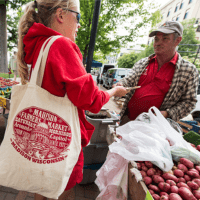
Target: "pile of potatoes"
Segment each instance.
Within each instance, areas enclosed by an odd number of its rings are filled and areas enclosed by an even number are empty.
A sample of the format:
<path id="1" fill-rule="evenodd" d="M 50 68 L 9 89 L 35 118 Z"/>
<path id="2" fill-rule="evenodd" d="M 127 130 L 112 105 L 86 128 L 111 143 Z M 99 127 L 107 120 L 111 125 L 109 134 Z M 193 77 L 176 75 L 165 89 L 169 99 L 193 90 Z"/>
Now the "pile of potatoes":
<path id="1" fill-rule="evenodd" d="M 199 165 L 195 165 L 189 160 L 185 158 L 181 158 L 179 162 L 174 164 L 174 167 L 168 172 L 164 172 L 150 162 L 148 161 L 137 161 L 137 166 L 140 171 L 144 181 L 147 186 L 149 191 L 154 199 L 157 200 L 199 200 L 200 198 L 200 167 Z"/>

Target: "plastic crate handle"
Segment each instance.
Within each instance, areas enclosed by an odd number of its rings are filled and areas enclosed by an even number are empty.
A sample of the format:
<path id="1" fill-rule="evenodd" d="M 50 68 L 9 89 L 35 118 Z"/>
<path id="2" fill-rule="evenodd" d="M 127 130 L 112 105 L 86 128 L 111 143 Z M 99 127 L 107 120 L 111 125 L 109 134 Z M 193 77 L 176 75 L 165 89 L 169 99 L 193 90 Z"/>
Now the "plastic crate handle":
<path id="1" fill-rule="evenodd" d="M 111 120 L 109 121 L 103 121 L 100 123 L 105 124 L 109 124 L 114 122 Z"/>

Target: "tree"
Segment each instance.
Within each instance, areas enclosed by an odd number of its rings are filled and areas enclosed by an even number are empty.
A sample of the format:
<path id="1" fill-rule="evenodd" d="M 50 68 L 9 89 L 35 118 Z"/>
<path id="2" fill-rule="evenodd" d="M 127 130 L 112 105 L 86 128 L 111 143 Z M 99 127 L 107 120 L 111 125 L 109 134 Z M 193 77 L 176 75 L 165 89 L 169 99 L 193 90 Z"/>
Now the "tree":
<path id="1" fill-rule="evenodd" d="M 15 47 L 17 47 L 18 28 L 19 19 L 20 19 L 23 13 L 22 10 L 22 5 L 23 5 L 31 1 L 32 0 L 7 0 L 7 4 L 6 5 L 7 11 L 10 11 L 12 10 L 12 15 L 11 15 L 7 12 L 6 19 L 7 17 L 7 33 L 8 31 L 7 45 L 8 51 L 10 51 Z M 13 12 L 14 10 L 14 14 Z"/>
<path id="2" fill-rule="evenodd" d="M 146 0 L 102 0 L 101 9 L 101 13 L 99 18 L 97 34 L 95 46 L 94 59 L 99 55 L 105 59 L 105 55 L 107 55 L 115 49 L 119 49 L 120 47 L 128 42 L 136 40 L 136 39 L 141 28 L 150 24 L 153 26 L 157 23 L 160 18 L 160 13 L 157 11 L 151 15 L 149 11 L 151 7 L 154 8 L 154 4 L 147 5 Z M 94 8 L 94 0 L 80 0 L 81 16 L 81 22 L 80 20 L 81 28 L 79 29 L 78 36 L 76 42 L 80 49 L 83 55 L 83 61 L 85 65 L 89 46 L 92 23 Z M 17 43 L 17 27 L 19 19 L 22 15 L 22 11 L 20 7 L 31 0 L 9 0 L 7 6 L 8 9 L 12 9 L 19 10 L 15 16 L 7 16 L 8 30 L 8 47 L 10 51 Z M 120 24 L 127 30 L 128 34 L 126 35 L 119 35 L 117 28 Z M 124 22 L 128 19 L 128 25 Z"/>
<path id="3" fill-rule="evenodd" d="M 154 6 L 151 4 L 147 6 L 145 5 L 147 4 L 146 0 L 102 0 L 101 9 L 101 13 L 99 17 L 98 27 L 95 46 L 95 52 L 101 52 L 104 56 L 107 55 L 115 49 L 119 49 L 123 45 L 136 39 L 141 28 L 148 25 L 150 23 L 153 27 L 160 19 L 160 13 L 161 12 L 157 11 L 151 15 L 149 11 Z M 77 43 L 83 55 L 83 60 L 84 64 L 85 64 L 89 46 L 91 29 L 93 16 L 94 4 L 95 0 L 80 0 L 81 16 L 81 27 L 78 32 Z M 116 30 L 119 25 L 127 30 L 128 34 L 124 35 L 119 35 L 119 31 Z"/>
<path id="4" fill-rule="evenodd" d="M 138 56 L 137 52 L 136 54 L 135 51 L 131 51 L 133 52 L 127 54 L 123 54 L 118 60 L 118 68 L 132 68 L 135 63 L 136 63 Z"/>
<path id="5" fill-rule="evenodd" d="M 118 67 L 121 68 L 132 68 L 136 62 L 143 58 L 147 57 L 152 54 L 154 53 L 153 42 L 149 45 L 142 45 L 146 47 L 144 50 L 139 53 L 135 53 L 134 51 L 128 54 L 125 54 L 118 59 Z"/>
<path id="6" fill-rule="evenodd" d="M 184 29 L 183 31 L 182 42 L 181 40 L 180 44 L 199 44 L 200 42 L 195 38 L 196 34 L 196 29 L 194 25 L 196 20 L 195 21 L 195 18 L 188 20 L 184 20 L 182 23 Z M 190 53 L 189 51 L 194 52 L 198 51 L 197 50 L 197 46 L 183 45 L 179 45 L 178 51 L 187 51 L 189 52 L 179 52 L 181 56 L 188 56 L 189 58 L 194 57 L 197 55 L 194 53 Z"/>

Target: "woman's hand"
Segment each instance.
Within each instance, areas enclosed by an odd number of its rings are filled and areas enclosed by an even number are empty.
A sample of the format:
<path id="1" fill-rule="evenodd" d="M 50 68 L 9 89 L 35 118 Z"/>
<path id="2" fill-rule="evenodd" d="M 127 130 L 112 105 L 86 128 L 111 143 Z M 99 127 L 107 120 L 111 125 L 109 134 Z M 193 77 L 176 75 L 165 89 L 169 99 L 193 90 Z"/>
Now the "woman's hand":
<path id="1" fill-rule="evenodd" d="M 125 96 L 128 92 L 125 87 L 121 86 L 115 86 L 115 87 L 109 90 L 106 91 L 109 93 L 110 97 L 114 96 L 119 97 Z"/>
<path id="2" fill-rule="evenodd" d="M 115 84 L 114 83 L 112 87 L 115 88 L 113 87 L 119 86 L 123 86 L 122 83 L 119 82 Z"/>

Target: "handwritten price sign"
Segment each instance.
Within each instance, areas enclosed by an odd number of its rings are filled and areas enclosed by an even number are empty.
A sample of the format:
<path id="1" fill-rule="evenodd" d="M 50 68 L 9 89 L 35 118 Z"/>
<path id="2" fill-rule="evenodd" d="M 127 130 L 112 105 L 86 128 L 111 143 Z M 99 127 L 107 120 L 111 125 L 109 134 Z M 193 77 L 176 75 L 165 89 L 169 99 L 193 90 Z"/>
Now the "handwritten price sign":
<path id="1" fill-rule="evenodd" d="M 1 97 L 0 98 L 0 107 L 2 107 L 6 108 L 6 99 Z"/>

